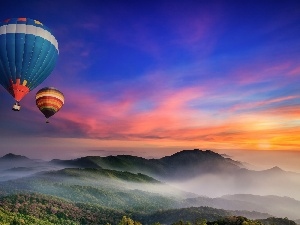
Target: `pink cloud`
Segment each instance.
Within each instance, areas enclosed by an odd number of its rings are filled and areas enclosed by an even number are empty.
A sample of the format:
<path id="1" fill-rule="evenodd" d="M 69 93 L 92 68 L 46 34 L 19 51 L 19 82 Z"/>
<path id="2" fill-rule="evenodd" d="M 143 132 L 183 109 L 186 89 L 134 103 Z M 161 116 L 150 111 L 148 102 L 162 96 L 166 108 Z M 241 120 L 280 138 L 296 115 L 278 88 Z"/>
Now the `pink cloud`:
<path id="1" fill-rule="evenodd" d="M 163 78 L 158 81 L 149 75 L 143 79 L 144 85 L 140 79 L 139 84 L 128 89 L 119 84 L 117 95 L 112 98 L 105 98 L 109 94 L 102 91 L 83 90 L 81 89 L 68 87 L 65 106 L 51 120 L 51 129 L 56 130 L 55 134 L 61 137 L 86 138 L 113 140 L 141 141 L 146 142 L 150 140 L 154 144 L 165 143 L 197 145 L 201 143 L 210 148 L 226 148 L 259 149 L 263 146 L 270 146 L 274 149 L 291 147 L 295 148 L 300 144 L 296 141 L 299 136 L 299 126 L 293 127 L 289 125 L 299 118 L 300 113 L 296 106 L 282 105 L 268 108 L 256 112 L 251 109 L 271 105 L 275 103 L 284 103 L 291 100 L 296 100 L 300 96 L 293 95 L 264 100 L 232 106 L 230 113 L 222 112 L 223 107 L 209 111 L 204 108 L 194 108 L 189 105 L 190 101 L 209 102 L 214 100 L 222 102 L 221 96 L 225 101 L 237 94 L 233 91 L 225 93 L 211 85 L 206 84 L 204 88 L 197 85 L 193 86 L 174 89 L 172 87 L 166 88 L 167 84 L 162 82 Z M 153 103 L 152 107 L 142 110 L 138 108 L 144 101 Z M 35 116 L 42 116 L 33 105 L 32 111 L 36 112 Z M 234 113 L 241 109 L 245 112 Z M 246 96 L 234 96 L 242 99 Z M 226 106 L 230 106 L 230 100 Z M 250 96 L 254 93 L 248 92 Z"/>
<path id="2" fill-rule="evenodd" d="M 294 68 L 289 71 L 288 74 L 289 75 L 292 77 L 299 77 L 300 75 L 300 66 L 298 66 Z"/>
<path id="3" fill-rule="evenodd" d="M 234 105 L 229 108 L 229 111 L 233 113 L 234 112 L 242 110 L 246 110 L 250 111 L 259 109 L 262 107 L 269 106 L 274 103 L 281 103 L 285 102 L 289 100 L 298 99 L 300 99 L 300 95 L 298 96 L 287 96 L 270 99 L 269 100 L 255 101 L 248 103 L 247 102 L 239 104 Z"/>
<path id="4" fill-rule="evenodd" d="M 121 98 L 113 101 L 109 101 L 106 99 L 101 99 L 101 92 L 94 96 L 90 93 L 75 92 L 71 90 L 66 91 L 70 93 L 66 102 L 69 106 L 62 112 L 55 117 L 65 120 L 66 124 L 70 122 L 82 125 L 89 130 L 85 130 L 87 136 L 93 137 L 110 136 L 123 136 L 138 135 L 160 129 L 160 127 L 163 123 L 167 130 L 175 126 L 179 127 L 181 124 L 180 120 L 187 120 L 184 118 L 188 113 L 189 109 L 185 109 L 186 102 L 192 99 L 199 98 L 202 92 L 195 88 L 188 88 L 177 92 L 161 95 L 157 92 L 157 96 L 161 96 L 160 101 L 156 103 L 155 107 L 149 111 L 143 112 L 136 111 L 136 106 L 145 99 L 140 99 L 135 92 L 124 92 Z M 151 101 L 152 96 L 149 100 Z"/>
<path id="5" fill-rule="evenodd" d="M 260 91 L 268 91 L 267 89 L 261 90 L 250 90 L 241 94 L 233 88 L 226 92 L 222 91 L 224 87 L 235 83 L 229 79 L 218 82 L 212 81 L 207 81 L 199 86 L 186 87 L 174 89 L 172 86 L 168 87 L 168 80 L 164 74 L 158 73 L 154 73 L 143 78 L 136 83 L 129 84 L 115 83 L 111 88 L 119 92 L 112 98 L 104 98 L 109 94 L 98 91 L 94 93 L 90 91 L 67 90 L 69 107 L 61 114 L 57 116 L 69 123 L 73 123 L 83 127 L 83 131 L 87 137 L 96 138 L 116 138 L 127 139 L 149 137 L 166 138 L 164 137 L 177 138 L 183 137 L 187 140 L 190 132 L 195 134 L 190 136 L 191 138 L 204 135 L 210 131 L 222 134 L 227 134 L 235 126 L 240 126 L 233 120 L 232 125 L 228 125 L 228 121 L 236 115 L 235 111 L 244 110 L 246 115 L 254 109 L 278 103 L 282 103 L 299 98 L 297 95 L 284 96 L 272 99 L 266 100 L 253 101 L 249 103 L 230 105 L 236 100 L 240 101 L 243 99 L 248 98 Z M 205 110 L 207 108 L 193 108 L 188 104 L 193 101 L 200 102 L 211 102 L 216 105 L 225 101 L 225 105 L 211 112 Z M 151 107 L 144 110 L 139 110 L 139 106 L 145 102 L 153 103 Z M 224 112 L 224 108 L 229 108 L 231 113 Z M 176 135 L 177 132 L 185 135 Z M 214 115 L 218 115 L 217 119 Z"/>
<path id="6" fill-rule="evenodd" d="M 281 62 L 280 64 L 276 64 L 274 65 L 269 63 L 264 60 L 260 61 L 261 60 L 256 60 L 253 62 L 248 66 L 244 66 L 237 69 L 233 72 L 232 79 L 233 79 L 241 85 L 255 84 L 256 83 L 267 81 L 271 81 L 279 77 L 286 76 L 289 72 L 293 63 L 288 61 L 286 62 Z"/>

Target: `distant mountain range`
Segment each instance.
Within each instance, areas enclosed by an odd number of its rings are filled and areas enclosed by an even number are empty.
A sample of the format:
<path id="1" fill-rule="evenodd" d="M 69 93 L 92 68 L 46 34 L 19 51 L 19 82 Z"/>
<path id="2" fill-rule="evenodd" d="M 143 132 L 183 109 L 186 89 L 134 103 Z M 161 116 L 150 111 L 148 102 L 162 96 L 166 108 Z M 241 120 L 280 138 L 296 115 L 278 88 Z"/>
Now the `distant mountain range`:
<path id="1" fill-rule="evenodd" d="M 184 150 L 175 154 L 158 159 L 147 159 L 140 157 L 128 155 L 123 155 L 103 157 L 97 156 L 89 156 L 71 160 L 52 160 L 50 163 L 56 166 L 83 168 L 99 168 L 123 171 L 128 171 L 134 173 L 142 173 L 186 191 L 195 193 L 199 195 L 204 195 L 212 197 L 220 196 L 230 194 L 242 193 L 260 195 L 269 195 L 288 196 L 293 198 L 300 199 L 300 174 L 291 172 L 284 171 L 278 167 L 274 167 L 266 170 L 257 171 L 246 169 L 242 163 L 231 159 L 209 150 L 203 151 L 197 149 L 193 150 Z"/>
<path id="2" fill-rule="evenodd" d="M 12 154 L 13 153 L 9 153 L 0 158 L 0 162 L 9 161 L 17 161 L 26 160 L 30 160 L 30 159 L 24 156 Z"/>
<path id="3" fill-rule="evenodd" d="M 209 150 L 203 151 L 197 149 L 193 150 L 184 150 L 175 154 L 158 159 L 147 159 L 140 157 L 128 155 L 123 155 L 103 157 L 97 156 L 89 156 L 71 160 L 61 160 L 57 159 L 50 161 L 55 165 L 83 168 L 101 168 L 125 171 L 136 173 L 139 172 L 158 178 L 162 178 L 165 180 L 181 179 L 182 180 L 191 178 L 206 173 L 230 173 L 244 167 L 242 164 L 229 158 L 225 158 L 217 153 Z"/>
<path id="4" fill-rule="evenodd" d="M 48 162 L 41 160 L 27 158 L 27 157 L 10 153 L 0 157 L 0 182 L 3 181 L 20 178 L 25 176 L 29 176 L 34 174 L 38 172 L 52 170 L 62 169 L 65 168 L 57 165 L 54 165 Z"/>
<path id="5" fill-rule="evenodd" d="M 130 210 L 134 211 L 153 212 L 158 209 L 165 210 L 174 210 L 179 208 L 200 207 L 206 206 L 221 209 L 234 211 L 241 210 L 251 218 L 257 218 L 264 219 L 272 215 L 275 216 L 299 219 L 300 202 L 293 198 L 300 198 L 300 174 L 285 171 L 277 167 L 261 171 L 255 171 L 246 169 L 243 164 L 209 150 L 203 151 L 195 149 L 193 150 L 186 150 L 158 159 L 147 159 L 140 157 L 128 155 L 123 155 L 103 157 L 97 156 L 88 156 L 70 160 L 63 160 L 55 159 L 48 162 L 40 160 L 34 160 L 23 156 L 8 154 L 0 158 L 0 194 L 10 194 L 22 192 L 34 192 L 61 197 L 71 201 L 97 204 L 114 209 Z M 290 197 L 281 197 L 289 194 Z M 243 192 L 243 195 L 236 195 Z"/>

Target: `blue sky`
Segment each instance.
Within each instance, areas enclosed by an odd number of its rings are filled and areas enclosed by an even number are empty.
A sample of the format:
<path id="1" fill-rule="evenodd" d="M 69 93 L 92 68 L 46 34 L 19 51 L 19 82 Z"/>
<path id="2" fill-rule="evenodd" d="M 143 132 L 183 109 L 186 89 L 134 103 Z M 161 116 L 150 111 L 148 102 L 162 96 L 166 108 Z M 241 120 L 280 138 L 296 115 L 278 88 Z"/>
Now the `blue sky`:
<path id="1" fill-rule="evenodd" d="M 11 107 L 14 101 L 4 88 L 0 87 L 0 149 L 0 153 L 4 154 L 9 152 L 47 158 L 76 156 L 91 151 L 105 150 L 110 153 L 118 152 L 123 149 L 125 153 L 134 153 L 144 156 L 160 156 L 183 149 L 211 149 L 216 151 L 281 150 L 300 150 L 300 138 L 300 40 L 300 1 L 294 1 L 55 1 L 12 1 L 3 2 L 0 10 L 3 19 L 18 17 L 27 17 L 39 20 L 49 28 L 58 41 L 60 54 L 54 71 L 44 82 L 26 96 L 21 102 L 22 108 L 20 112 L 12 112 Z M 65 105 L 51 120 L 50 124 L 45 124 L 45 120 L 35 105 L 34 95 L 37 91 L 46 86 L 54 86 L 65 94 Z"/>

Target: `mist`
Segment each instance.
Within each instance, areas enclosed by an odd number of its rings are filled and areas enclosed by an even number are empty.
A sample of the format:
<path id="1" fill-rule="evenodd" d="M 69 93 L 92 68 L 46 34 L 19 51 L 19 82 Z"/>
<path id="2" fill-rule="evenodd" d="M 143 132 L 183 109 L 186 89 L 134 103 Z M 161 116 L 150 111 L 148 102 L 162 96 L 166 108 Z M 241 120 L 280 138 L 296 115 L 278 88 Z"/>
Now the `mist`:
<path id="1" fill-rule="evenodd" d="M 20 178 L 24 177 L 28 177 L 37 173 L 47 171 L 56 171 L 70 166 L 64 165 L 57 165 L 46 161 L 30 159 L 22 156 L 17 156 L 17 160 L 9 159 L 3 159 L 3 157 L 0 161 L 0 181 L 6 181 Z"/>
<path id="2" fill-rule="evenodd" d="M 225 150 L 227 151 L 221 150 L 215 150 L 221 154 L 225 154 L 232 159 L 242 162 L 248 169 L 257 170 L 265 170 L 277 166 L 286 171 L 291 171 L 300 173 L 300 165 L 299 161 L 300 157 L 300 151 L 296 151 L 278 150 L 274 151 L 270 150 Z"/>
<path id="3" fill-rule="evenodd" d="M 299 219 L 298 213 L 300 209 L 300 174 L 283 170 L 278 167 L 265 170 L 251 170 L 244 168 L 241 163 L 230 159 L 228 155 L 223 157 L 213 151 L 203 151 L 195 149 L 191 151 L 186 150 L 161 160 L 149 160 L 131 156 L 110 157 L 106 159 L 97 157 L 85 157 L 73 160 L 55 160 L 51 161 L 35 160 L 22 156 L 18 156 L 10 154 L 0 158 L 0 193 L 9 194 L 21 192 L 34 192 L 61 197 L 70 201 L 99 204 L 117 209 L 132 210 L 154 211 L 163 209 L 206 206 L 228 210 L 240 210 L 257 211 L 275 216 Z M 99 150 L 103 154 L 108 152 L 104 150 Z"/>
<path id="4" fill-rule="evenodd" d="M 272 170 L 258 171 L 252 171 L 244 170 L 239 173 L 233 174 L 205 174 L 192 179 L 186 180 L 183 183 L 182 180 L 167 182 L 171 185 L 179 189 L 195 193 L 202 196 L 207 196 L 212 198 L 219 197 L 224 195 L 243 194 L 266 195 L 286 196 L 300 200 L 300 174 L 296 173 L 290 173 L 282 171 L 282 173 L 274 173 L 273 168 Z"/>

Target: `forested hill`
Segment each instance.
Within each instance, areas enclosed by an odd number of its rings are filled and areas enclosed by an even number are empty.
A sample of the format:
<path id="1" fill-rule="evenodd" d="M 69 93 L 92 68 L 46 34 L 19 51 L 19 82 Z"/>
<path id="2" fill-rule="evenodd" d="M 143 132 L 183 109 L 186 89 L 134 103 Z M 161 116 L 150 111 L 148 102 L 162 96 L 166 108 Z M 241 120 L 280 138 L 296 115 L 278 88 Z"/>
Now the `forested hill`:
<path id="1" fill-rule="evenodd" d="M 181 198 L 185 196 L 185 192 L 176 189 L 158 181 L 146 175 L 140 174 L 134 174 L 129 172 L 89 168 L 66 168 L 66 169 L 55 171 L 41 172 L 31 176 L 3 182 L 0 183 L 0 193 L 7 194 L 11 194 L 23 192 L 32 192 L 56 196 L 64 198 L 74 202 L 92 203 L 119 210 L 128 210 L 142 212 L 152 212 L 161 209 L 171 208 L 177 206 Z"/>
<path id="2" fill-rule="evenodd" d="M 65 179 L 75 178 L 79 180 L 88 180 L 90 183 L 92 180 L 97 181 L 103 180 L 105 178 L 114 179 L 114 181 L 118 181 L 116 180 L 122 181 L 140 183 L 144 183 L 161 184 L 161 182 L 149 176 L 139 173 L 135 174 L 125 171 L 120 171 L 98 168 L 67 168 L 61 170 L 55 171 L 51 171 L 39 173 L 38 175 L 43 176 L 48 176 L 51 180 L 51 178 L 58 179 L 58 178 Z"/>
<path id="3" fill-rule="evenodd" d="M 158 178 L 174 179 L 175 178 L 185 179 L 196 176 L 202 173 L 210 172 L 227 173 L 238 170 L 243 167 L 241 163 L 224 157 L 219 154 L 209 150 L 204 151 L 196 149 L 194 150 L 184 150 L 175 154 L 158 159 L 147 159 L 140 157 L 128 155 L 123 155 L 103 157 L 97 156 L 89 156 L 71 160 L 60 160 L 56 159 L 51 161 L 52 164 L 72 167 L 91 168 L 101 168 L 126 171 L 135 173 L 139 172 Z"/>
<path id="4" fill-rule="evenodd" d="M 37 194 L 20 194 L 16 195 L 13 195 L 0 198 L 0 224 L 21 224 L 44 225 L 48 225 L 53 224 L 58 225 L 91 224 L 105 224 L 107 223 L 116 224 L 124 214 L 124 212 L 105 208 L 98 206 L 87 204 L 77 204 L 58 198 L 50 196 Z"/>
<path id="5" fill-rule="evenodd" d="M 223 210 L 206 207 L 191 208 L 172 210 L 161 211 L 153 213 L 139 214 L 134 214 L 130 211 L 116 210 L 110 209 L 96 205 L 70 202 L 59 198 L 46 195 L 36 194 L 18 194 L 0 198 L 0 224 L 27 224 L 31 225 L 35 224 L 44 225 L 73 225 L 86 224 L 95 225 L 108 223 L 113 225 L 122 224 L 122 217 L 125 216 L 131 216 L 134 220 L 142 222 L 133 224 L 155 224 L 153 223 L 169 224 L 176 223 L 180 221 L 189 221 L 194 224 L 198 224 L 197 221 L 221 221 L 227 218 L 234 218 L 239 215 L 239 212 L 230 212 Z"/>
<path id="6" fill-rule="evenodd" d="M 161 210 L 151 214 L 147 215 L 139 215 L 132 217 L 146 224 L 152 224 L 158 221 L 163 224 L 172 224 L 178 221 L 188 221 L 194 224 L 196 224 L 199 219 L 204 219 L 208 221 L 214 221 L 230 216 L 241 216 L 251 218 L 261 218 L 266 219 L 272 216 L 266 213 L 261 213 L 254 211 L 251 212 L 247 211 L 242 211 L 238 210 L 234 211 L 219 209 L 208 207 L 188 207 L 190 208 L 171 209 L 165 210 Z"/>

